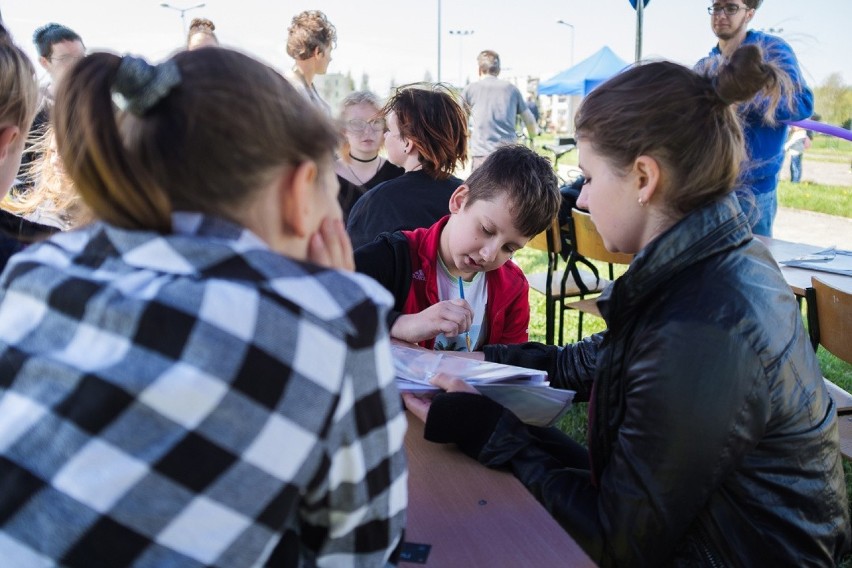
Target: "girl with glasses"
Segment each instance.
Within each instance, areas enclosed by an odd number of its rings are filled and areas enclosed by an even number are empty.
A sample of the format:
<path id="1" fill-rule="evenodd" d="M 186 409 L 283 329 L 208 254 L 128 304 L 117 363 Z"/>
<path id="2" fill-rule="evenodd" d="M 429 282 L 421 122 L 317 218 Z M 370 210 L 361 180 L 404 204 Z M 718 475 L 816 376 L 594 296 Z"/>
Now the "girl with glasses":
<path id="1" fill-rule="evenodd" d="M 368 91 L 355 91 L 342 100 L 339 121 L 342 131 L 342 144 L 334 167 L 340 183 L 340 192 L 338 197 L 343 213 L 344 221 L 348 219 L 349 212 L 357 200 L 367 191 L 382 182 L 398 177 L 404 173 L 403 168 L 392 163 L 379 154 L 384 142 L 385 121 L 380 112 L 382 105 L 377 95 Z"/>
<path id="2" fill-rule="evenodd" d="M 398 88 L 382 109 L 380 115 L 386 122 L 385 147 L 389 160 L 406 171 L 403 175 L 378 185 L 361 197 L 351 210 L 347 225 L 347 230 L 356 248 L 374 240 L 380 233 L 429 227 L 448 213 L 449 198 L 463 181 L 452 174 L 457 167 L 465 163 L 468 156 L 468 121 L 466 112 L 454 93 L 442 84 L 411 84 Z"/>

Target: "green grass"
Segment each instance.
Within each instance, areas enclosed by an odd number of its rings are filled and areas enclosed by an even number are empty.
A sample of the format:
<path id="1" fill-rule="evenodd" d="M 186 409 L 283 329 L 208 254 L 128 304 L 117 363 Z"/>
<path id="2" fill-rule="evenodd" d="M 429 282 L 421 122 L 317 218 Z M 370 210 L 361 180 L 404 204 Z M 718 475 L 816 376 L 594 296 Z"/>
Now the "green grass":
<path id="1" fill-rule="evenodd" d="M 805 154 L 806 158 L 814 158 L 823 161 L 839 162 L 848 164 L 852 155 L 852 142 L 838 138 L 839 137 L 818 135 L 814 139 L 811 147 Z"/>
<path id="2" fill-rule="evenodd" d="M 806 181 L 796 184 L 783 180 L 778 184 L 778 198 L 780 206 L 795 209 L 807 210 L 832 215 L 847 217 L 852 217 L 852 187 L 828 185 L 822 185 Z"/>

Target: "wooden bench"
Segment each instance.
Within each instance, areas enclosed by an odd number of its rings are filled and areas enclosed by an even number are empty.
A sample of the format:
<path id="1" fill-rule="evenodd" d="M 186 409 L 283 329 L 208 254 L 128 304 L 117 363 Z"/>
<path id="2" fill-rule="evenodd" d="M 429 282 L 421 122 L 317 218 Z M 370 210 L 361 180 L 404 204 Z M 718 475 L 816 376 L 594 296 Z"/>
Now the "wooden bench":
<path id="1" fill-rule="evenodd" d="M 828 390 L 829 394 L 836 404 L 838 417 L 838 428 L 840 440 L 840 450 L 844 458 L 852 461 L 852 394 L 851 394 L 827 379 L 823 379 Z"/>
<path id="2" fill-rule="evenodd" d="M 812 276 L 811 287 L 805 288 L 805 296 L 807 304 L 807 314 L 812 343 L 815 350 L 821 345 L 827 350 L 842 360 L 852 363 L 852 294 L 818 278 Z M 852 395 L 830 381 L 825 380 L 826 386 L 837 407 L 838 417 L 838 425 L 841 452 L 844 458 L 852 460 Z"/>
<path id="3" fill-rule="evenodd" d="M 840 440 L 840 449 L 841 453 L 845 459 L 852 460 L 852 415 L 848 414 L 842 416 L 838 416 L 838 429 Z"/>

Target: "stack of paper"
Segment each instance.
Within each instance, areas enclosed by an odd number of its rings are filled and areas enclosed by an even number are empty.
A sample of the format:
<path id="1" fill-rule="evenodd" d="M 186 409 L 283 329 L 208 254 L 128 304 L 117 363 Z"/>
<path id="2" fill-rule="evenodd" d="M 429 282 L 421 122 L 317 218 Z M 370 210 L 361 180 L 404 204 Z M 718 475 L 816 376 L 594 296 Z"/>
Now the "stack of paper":
<path id="1" fill-rule="evenodd" d="M 788 266 L 795 267 L 844 275 L 852 276 L 852 251 L 840 250 L 832 247 L 827 249 L 810 254 L 786 260 L 782 260 L 778 263 Z"/>
<path id="2" fill-rule="evenodd" d="M 569 409 L 575 392 L 570 390 L 554 389 L 548 385 L 546 372 L 538 370 L 471 359 L 448 352 L 432 351 L 413 346 L 394 343 L 392 349 L 396 372 L 398 389 L 403 392 L 436 392 L 440 390 L 428 381 L 438 373 L 461 379 L 474 386 L 481 393 L 498 402 L 510 410 L 524 422 L 536 426 L 551 426 Z"/>

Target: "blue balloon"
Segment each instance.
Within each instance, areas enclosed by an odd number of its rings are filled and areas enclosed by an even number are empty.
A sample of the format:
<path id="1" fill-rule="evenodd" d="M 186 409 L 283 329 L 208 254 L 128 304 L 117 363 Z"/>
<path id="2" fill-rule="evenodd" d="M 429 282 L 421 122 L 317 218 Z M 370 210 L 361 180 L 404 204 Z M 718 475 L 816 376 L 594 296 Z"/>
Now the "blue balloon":
<path id="1" fill-rule="evenodd" d="M 633 8 L 636 9 L 637 5 L 637 0 L 629 0 L 630 3 Z M 651 0 L 644 0 L 643 3 L 643 8 L 647 6 L 650 1 Z"/>

